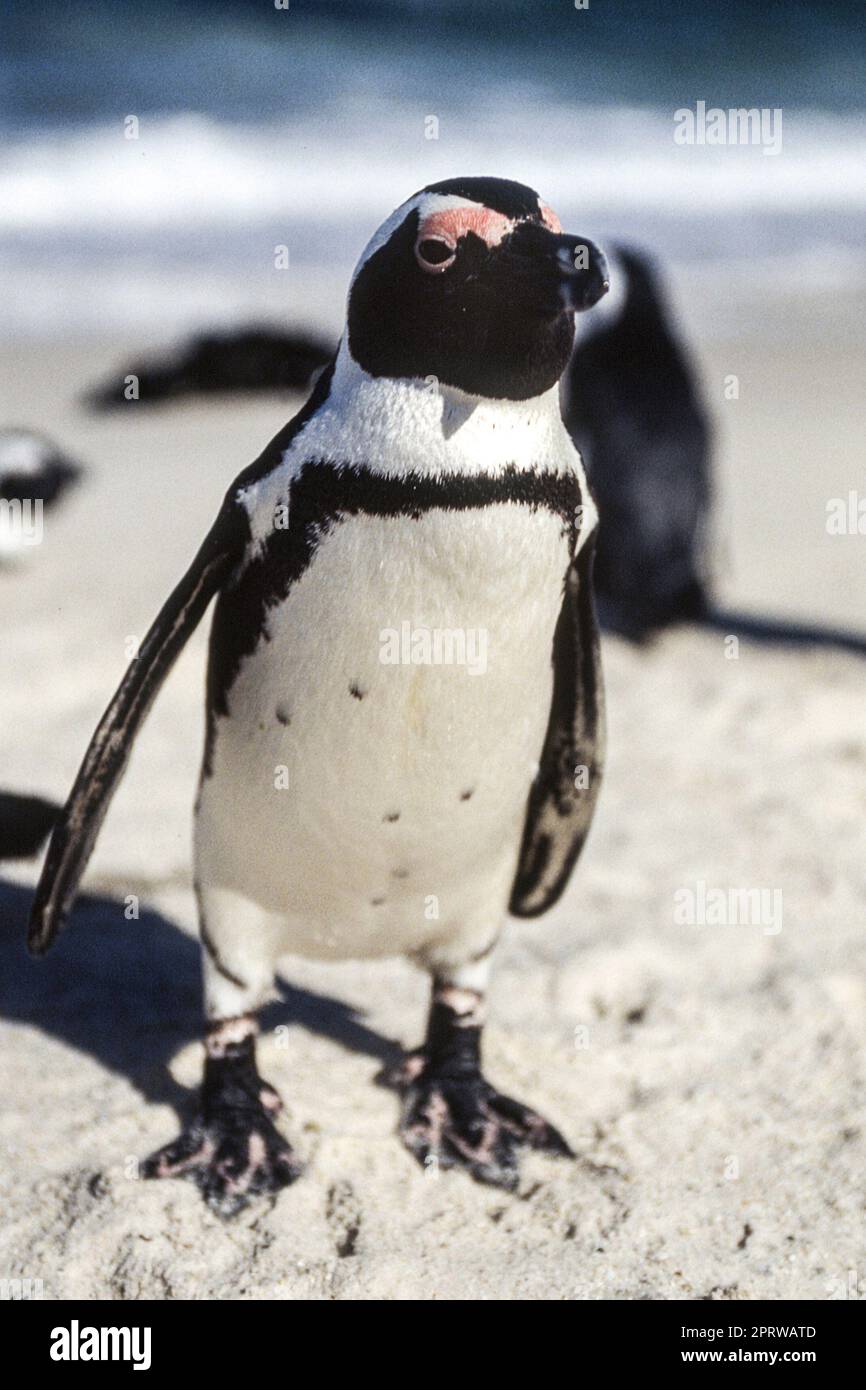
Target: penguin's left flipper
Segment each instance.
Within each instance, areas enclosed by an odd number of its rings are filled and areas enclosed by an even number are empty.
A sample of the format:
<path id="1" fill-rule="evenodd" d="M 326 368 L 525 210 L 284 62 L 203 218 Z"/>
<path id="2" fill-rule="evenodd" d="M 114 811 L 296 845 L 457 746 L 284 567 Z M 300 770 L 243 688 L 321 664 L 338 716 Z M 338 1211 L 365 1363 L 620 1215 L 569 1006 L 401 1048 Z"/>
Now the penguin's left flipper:
<path id="1" fill-rule="evenodd" d="M 567 573 L 562 607 L 555 631 L 553 649 L 554 682 L 550 714 L 539 770 L 529 794 L 525 825 L 509 910 L 516 917 L 539 917 L 560 898 L 587 836 L 594 813 L 603 770 L 605 734 L 603 677 L 592 584 L 595 532 L 586 539 Z"/>
<path id="2" fill-rule="evenodd" d="M 55 825 L 31 911 L 27 945 L 32 953 L 40 956 L 48 950 L 65 921 L 113 794 L 125 770 L 137 732 L 175 660 L 200 621 L 208 605 L 242 559 L 250 530 L 232 490 L 187 572 L 164 605 L 123 678 L 90 743 L 63 812 Z"/>

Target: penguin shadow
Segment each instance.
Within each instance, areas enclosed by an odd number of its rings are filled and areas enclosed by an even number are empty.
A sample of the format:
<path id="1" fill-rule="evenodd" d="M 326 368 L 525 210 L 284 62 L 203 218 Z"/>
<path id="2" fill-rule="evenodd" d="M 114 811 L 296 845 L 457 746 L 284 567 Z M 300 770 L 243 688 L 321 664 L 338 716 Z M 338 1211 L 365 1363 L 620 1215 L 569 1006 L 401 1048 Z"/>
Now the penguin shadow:
<path id="1" fill-rule="evenodd" d="M 465 402 L 447 401 L 443 398 L 441 426 L 443 437 L 449 441 L 456 433 L 470 418 L 476 409 L 476 402 L 470 400 Z"/>
<path id="2" fill-rule="evenodd" d="M 860 656 L 866 656 L 866 634 L 827 625 L 804 623 L 782 620 L 759 614 L 743 614 L 710 606 L 703 620 L 703 626 L 727 635 L 732 634 L 771 646 L 780 646 L 798 649 L 818 648 L 841 651 Z"/>
<path id="3" fill-rule="evenodd" d="M 0 879 L 0 1017 L 36 1028 L 100 1062 L 107 1069 L 128 1078 L 147 1102 L 171 1104 L 182 1121 L 195 1109 L 195 1093 L 173 1080 L 169 1063 L 181 1047 L 202 1037 L 202 1007 L 199 945 L 158 912 L 143 909 L 139 920 L 126 921 L 121 902 L 104 896 L 82 896 L 63 935 L 45 958 L 36 961 L 27 954 L 25 939 L 32 889 Z M 402 1055 L 401 1045 L 369 1028 L 350 1005 L 325 995 L 278 981 L 281 998 L 260 1011 L 262 1031 L 292 1022 L 353 1052 L 370 1056 L 391 1068 Z"/>
<path id="4" fill-rule="evenodd" d="M 797 651 L 822 650 L 866 657 L 866 634 L 853 630 L 815 623 L 800 623 L 757 613 L 745 613 L 714 606 L 711 599 L 703 595 L 699 612 L 692 612 L 686 607 L 676 613 L 668 613 L 663 620 L 646 627 L 640 620 L 631 624 L 624 615 L 620 604 L 610 608 L 602 595 L 596 599 L 596 610 L 602 634 L 624 639 L 637 648 L 649 648 L 671 628 L 691 626 L 750 641 L 760 646 Z"/>

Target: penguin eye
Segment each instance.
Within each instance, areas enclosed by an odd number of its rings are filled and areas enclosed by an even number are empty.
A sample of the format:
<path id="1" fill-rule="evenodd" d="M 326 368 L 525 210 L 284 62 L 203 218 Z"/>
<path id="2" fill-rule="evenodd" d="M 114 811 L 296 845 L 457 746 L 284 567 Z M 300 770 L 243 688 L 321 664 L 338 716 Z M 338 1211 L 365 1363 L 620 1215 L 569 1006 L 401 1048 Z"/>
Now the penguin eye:
<path id="1" fill-rule="evenodd" d="M 417 242 L 415 246 L 415 256 L 420 268 L 429 273 L 440 273 L 447 269 L 454 261 L 456 256 L 456 245 L 444 238 L 436 237 L 425 237 Z"/>

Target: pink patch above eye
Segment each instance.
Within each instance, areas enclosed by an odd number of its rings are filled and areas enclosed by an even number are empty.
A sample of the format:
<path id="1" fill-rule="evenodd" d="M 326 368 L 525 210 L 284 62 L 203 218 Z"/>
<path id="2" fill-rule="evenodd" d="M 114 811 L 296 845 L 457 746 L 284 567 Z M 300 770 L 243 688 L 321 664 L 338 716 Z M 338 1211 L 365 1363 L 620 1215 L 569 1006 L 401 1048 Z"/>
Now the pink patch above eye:
<path id="1" fill-rule="evenodd" d="M 422 221 L 418 234 L 418 245 L 424 240 L 439 238 L 455 248 L 459 238 L 471 231 L 490 247 L 497 246 L 514 227 L 514 222 L 502 214 L 482 206 L 450 208 L 431 213 Z"/>
<path id="2" fill-rule="evenodd" d="M 539 209 L 542 220 L 549 230 L 557 234 L 561 233 L 562 227 L 559 219 L 550 206 L 540 200 L 539 205 Z"/>

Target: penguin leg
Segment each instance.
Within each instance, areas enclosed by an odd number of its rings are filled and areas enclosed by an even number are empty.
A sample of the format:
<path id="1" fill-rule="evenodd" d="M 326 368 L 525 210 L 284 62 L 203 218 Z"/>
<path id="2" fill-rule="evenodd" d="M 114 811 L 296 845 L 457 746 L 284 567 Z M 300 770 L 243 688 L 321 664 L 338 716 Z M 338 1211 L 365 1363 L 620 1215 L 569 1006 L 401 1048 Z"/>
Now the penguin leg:
<path id="1" fill-rule="evenodd" d="M 262 1004 L 272 984 L 275 943 L 271 922 L 249 901 L 219 888 L 199 891 L 205 994 L 208 1022 L 205 1038 L 205 1065 L 198 1114 L 178 1138 L 150 1156 L 142 1166 L 144 1178 L 185 1177 L 195 1182 L 209 1206 L 222 1216 L 236 1216 L 255 1196 L 277 1192 L 298 1178 L 302 1166 L 273 1122 L 283 1105 L 276 1091 L 258 1075 L 254 1045 L 259 1029 L 253 1012 Z"/>
<path id="2" fill-rule="evenodd" d="M 408 1055 L 401 1067 L 389 1078 L 404 1097 L 399 1131 L 408 1149 L 428 1171 L 454 1167 L 464 1168 L 478 1181 L 512 1190 L 518 1185 L 518 1148 L 523 1145 L 572 1158 L 572 1150 L 559 1132 L 541 1116 L 522 1103 L 498 1092 L 485 1078 L 481 1069 L 481 1037 L 485 1019 L 485 996 L 492 946 L 486 956 L 460 969 L 434 973 L 427 1034 L 423 1047 Z"/>

